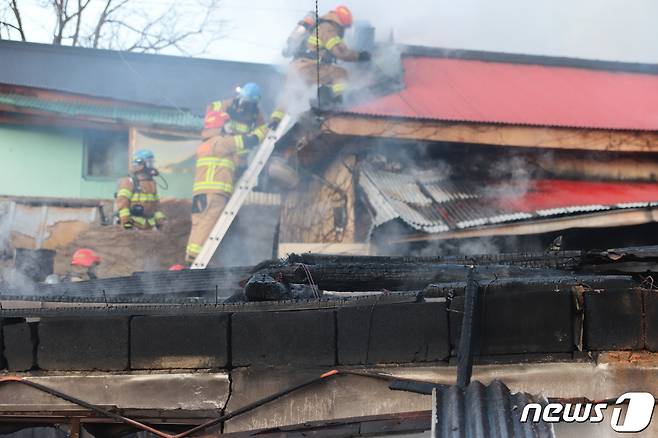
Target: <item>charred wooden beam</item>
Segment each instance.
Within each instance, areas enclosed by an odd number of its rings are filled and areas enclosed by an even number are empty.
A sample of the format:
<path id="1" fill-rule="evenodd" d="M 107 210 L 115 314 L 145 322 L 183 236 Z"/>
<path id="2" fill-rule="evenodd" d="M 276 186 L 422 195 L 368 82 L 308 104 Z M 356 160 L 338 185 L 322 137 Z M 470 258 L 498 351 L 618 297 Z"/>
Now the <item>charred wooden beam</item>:
<path id="1" fill-rule="evenodd" d="M 271 268 L 266 268 L 261 272 L 276 278 L 285 283 L 316 284 L 321 289 L 335 291 L 353 291 L 400 290 L 421 289 L 431 283 L 441 283 L 463 281 L 467 276 L 468 268 L 457 264 L 437 263 L 424 263 L 404 262 L 406 263 L 369 261 L 364 263 L 325 263 L 313 265 L 308 265 L 300 263 L 293 263 Z M 492 280 L 497 278 L 518 277 L 536 278 L 556 275 L 558 271 L 528 268 L 505 265 L 487 265 L 478 269 L 477 280 Z"/>

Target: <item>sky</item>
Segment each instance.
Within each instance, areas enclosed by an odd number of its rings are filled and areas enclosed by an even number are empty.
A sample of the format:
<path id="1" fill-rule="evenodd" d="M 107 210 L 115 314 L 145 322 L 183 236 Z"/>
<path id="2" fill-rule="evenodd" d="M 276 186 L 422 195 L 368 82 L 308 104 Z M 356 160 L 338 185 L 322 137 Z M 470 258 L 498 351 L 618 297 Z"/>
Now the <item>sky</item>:
<path id="1" fill-rule="evenodd" d="M 392 31 L 396 42 L 437 47 L 573 57 L 622 61 L 658 63 L 658 0 L 546 0 L 540 1 L 518 0 L 407 0 L 403 1 L 375 0 L 345 0 L 344 4 L 351 8 L 356 19 L 368 20 L 375 26 L 378 39 L 387 39 Z M 288 34 L 305 12 L 315 7 L 315 0 L 222 0 L 221 14 L 228 22 L 227 35 L 210 46 L 204 57 L 279 64 L 282 60 L 280 52 Z M 48 41 L 47 15 L 36 6 L 40 0 L 23 0 L 28 6 L 33 3 L 28 16 L 33 29 L 32 40 Z M 325 12 L 340 3 L 332 1 L 319 0 L 320 13 Z M 152 4 L 155 11 L 170 0 L 143 0 Z M 181 7 L 192 7 L 192 0 L 176 0 Z"/>

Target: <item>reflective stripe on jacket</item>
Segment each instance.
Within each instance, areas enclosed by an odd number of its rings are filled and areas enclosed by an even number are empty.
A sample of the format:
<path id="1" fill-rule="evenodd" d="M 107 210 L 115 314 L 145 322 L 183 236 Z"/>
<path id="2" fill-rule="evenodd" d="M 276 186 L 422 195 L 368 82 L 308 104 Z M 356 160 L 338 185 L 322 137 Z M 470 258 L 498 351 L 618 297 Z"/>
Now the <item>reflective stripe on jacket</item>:
<path id="1" fill-rule="evenodd" d="M 140 225 L 144 224 L 155 225 L 156 222 L 166 219 L 164 213 L 160 211 L 159 200 L 156 183 L 151 178 L 147 178 L 144 174 L 140 173 L 135 176 L 138 181 L 139 188 L 137 191 L 132 177 L 125 177 L 120 179 L 118 183 L 118 189 L 116 195 L 116 206 L 118 213 L 120 223 L 123 225 L 130 222 Z M 131 213 L 131 208 L 139 205 L 143 207 L 143 215 L 140 219 Z M 153 222 L 148 220 L 153 218 Z M 145 218 L 145 221 L 140 220 Z"/>
<path id="2" fill-rule="evenodd" d="M 193 195 L 205 193 L 219 193 L 230 195 L 233 191 L 233 179 L 237 161 L 244 150 L 242 136 L 214 136 L 201 144 L 197 149 L 197 156 L 195 176 L 193 187 Z"/>
<path id="3" fill-rule="evenodd" d="M 232 98 L 224 101 L 214 101 L 208 106 L 206 114 L 206 119 L 210 118 L 213 123 L 205 123 L 202 133 L 202 139 L 206 140 L 218 135 L 230 135 L 242 137 L 246 135 L 254 135 L 262 142 L 267 132 L 267 127 L 261 113 L 253 114 L 253 120 L 248 122 L 230 117 L 228 113 L 233 102 Z M 214 123 L 217 118 L 227 118 L 220 123 Z M 243 141 L 243 139 L 239 140 L 235 142 Z"/>
<path id="4" fill-rule="evenodd" d="M 321 62 L 330 62 L 334 59 L 346 61 L 357 61 L 359 56 L 357 52 L 349 48 L 344 42 L 342 38 L 342 29 L 334 12 L 330 12 L 321 18 L 317 26 L 317 36 L 315 29 L 308 38 L 306 43 L 307 57 L 314 59 L 319 48 L 319 52 Z"/>

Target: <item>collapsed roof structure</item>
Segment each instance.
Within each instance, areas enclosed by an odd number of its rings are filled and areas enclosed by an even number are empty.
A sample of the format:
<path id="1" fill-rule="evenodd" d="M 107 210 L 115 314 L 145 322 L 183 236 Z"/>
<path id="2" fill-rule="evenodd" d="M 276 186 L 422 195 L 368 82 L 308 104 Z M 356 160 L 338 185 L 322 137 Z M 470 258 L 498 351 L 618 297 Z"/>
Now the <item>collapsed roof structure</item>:
<path id="1" fill-rule="evenodd" d="M 514 247 L 532 250 L 545 249 L 559 234 L 565 234 L 565 243 L 579 249 L 586 238 L 573 238 L 568 231 L 577 228 L 579 236 L 589 236 L 594 248 L 634 244 L 633 236 L 640 225 L 654 223 L 657 193 L 655 184 L 657 119 L 650 103 L 658 82 L 656 66 L 521 55 L 406 47 L 401 50 L 400 70 L 376 66 L 370 77 L 370 88 L 355 94 L 345 109 L 321 113 L 321 120 L 308 120 L 309 129 L 300 129 L 287 141 L 295 145 L 300 166 L 309 166 L 334 186 L 332 195 L 338 198 L 337 186 L 344 193 L 348 222 L 354 221 L 355 234 L 341 236 L 343 243 L 366 243 L 369 251 L 389 253 L 432 247 L 432 240 L 450 248 L 486 242 L 510 252 Z M 283 208 L 293 224 L 283 226 L 283 246 L 294 249 L 293 239 L 302 244 L 319 238 L 295 231 L 294 214 L 308 222 L 304 210 L 324 187 L 310 196 L 294 195 Z M 610 236 L 627 227 L 625 235 L 606 241 L 592 237 L 606 230 Z M 341 243 L 323 235 L 324 242 Z M 391 63 L 389 53 L 382 62 Z"/>

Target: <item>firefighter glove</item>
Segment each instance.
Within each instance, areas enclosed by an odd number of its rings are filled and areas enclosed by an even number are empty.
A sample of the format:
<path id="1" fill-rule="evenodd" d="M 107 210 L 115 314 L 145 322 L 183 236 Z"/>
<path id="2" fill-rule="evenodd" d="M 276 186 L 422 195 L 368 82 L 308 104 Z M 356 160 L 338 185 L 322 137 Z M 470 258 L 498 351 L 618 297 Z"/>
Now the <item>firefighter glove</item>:
<path id="1" fill-rule="evenodd" d="M 358 61 L 364 62 L 372 60 L 371 59 L 371 53 L 367 51 L 360 51 L 358 55 Z"/>
<path id="2" fill-rule="evenodd" d="M 244 138 L 244 145 L 246 148 L 250 148 L 258 145 L 260 142 L 259 138 L 255 135 L 245 135 Z"/>
<path id="3" fill-rule="evenodd" d="M 268 128 L 273 131 L 277 129 L 280 123 L 280 120 L 278 119 L 271 119 L 269 123 L 268 124 Z"/>

